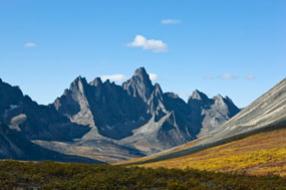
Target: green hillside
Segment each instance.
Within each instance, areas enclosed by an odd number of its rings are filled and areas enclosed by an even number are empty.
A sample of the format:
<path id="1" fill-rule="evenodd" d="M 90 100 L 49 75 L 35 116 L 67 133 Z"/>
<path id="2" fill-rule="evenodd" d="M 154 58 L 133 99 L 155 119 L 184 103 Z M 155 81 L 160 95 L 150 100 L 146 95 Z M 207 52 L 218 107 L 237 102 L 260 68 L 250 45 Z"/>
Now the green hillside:
<path id="1" fill-rule="evenodd" d="M 73 164 L 67 164 L 47 162 L 34 163 L 28 162 L 2 161 L 0 164 L 0 184 L 1 190 L 9 190 L 18 188 L 27 189 L 31 188 L 38 189 L 76 190 L 86 189 L 91 190 L 115 190 L 119 189 L 130 190 L 141 190 L 145 189 L 162 190 L 168 189 L 173 190 L 224 190 L 243 190 L 252 189 L 267 190 L 271 189 L 278 190 L 285 190 L 286 184 L 286 179 L 275 176 L 269 176 L 259 177 L 207 172 L 192 170 L 164 169 L 160 168 L 158 169 L 128 168 L 120 166 Z"/>

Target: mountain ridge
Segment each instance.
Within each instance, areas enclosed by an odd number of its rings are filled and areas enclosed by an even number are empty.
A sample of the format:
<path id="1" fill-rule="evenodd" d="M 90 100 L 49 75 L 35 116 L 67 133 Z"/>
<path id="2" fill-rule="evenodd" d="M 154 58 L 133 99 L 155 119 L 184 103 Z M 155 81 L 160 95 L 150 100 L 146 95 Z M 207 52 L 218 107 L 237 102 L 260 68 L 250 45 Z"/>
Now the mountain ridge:
<path id="1" fill-rule="evenodd" d="M 197 91 L 193 93 L 194 96 L 199 93 L 207 100 L 206 102 L 199 98 L 193 104 L 192 97 L 187 103 L 174 93 L 163 92 L 158 83 L 153 84 L 145 68 L 141 67 L 136 70 L 131 78 L 119 85 L 109 81 L 110 80 L 103 81 L 98 77 L 89 82 L 82 75 L 75 78 L 68 89 L 64 90 L 63 94 L 59 97 L 51 104 L 47 106 L 37 104 L 28 97 L 26 102 L 21 99 L 17 100 L 17 93 L 23 96 L 21 90 L 15 93 L 13 92 L 11 97 L 13 101 L 24 102 L 27 108 L 23 111 L 8 111 L 13 115 L 10 117 L 5 117 L 9 126 L 15 130 L 22 130 L 27 129 L 26 135 L 30 135 L 28 139 L 37 144 L 45 148 L 71 155 L 85 156 L 97 160 L 98 156 L 103 161 L 113 162 L 122 158 L 127 159 L 134 157 L 151 154 L 185 143 L 213 130 L 240 111 L 228 97 L 219 97 L 209 98 L 201 92 Z M 38 135 L 34 132 L 35 128 L 30 129 L 33 125 L 38 126 L 43 132 Z M 6 112 L 11 103 L 5 101 L 7 106 L 1 108 Z M 5 94 L 5 90 L 0 90 L 6 98 L 10 96 Z M 22 122 L 31 121 L 26 123 L 26 127 L 24 129 Z M 44 124 L 48 122 L 48 127 Z"/>

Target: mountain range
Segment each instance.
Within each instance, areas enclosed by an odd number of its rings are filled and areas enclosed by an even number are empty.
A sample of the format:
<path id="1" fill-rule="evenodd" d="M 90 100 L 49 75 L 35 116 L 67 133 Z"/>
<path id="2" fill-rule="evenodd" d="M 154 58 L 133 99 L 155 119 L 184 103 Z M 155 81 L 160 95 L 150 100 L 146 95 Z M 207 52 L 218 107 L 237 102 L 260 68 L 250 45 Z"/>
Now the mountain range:
<path id="1" fill-rule="evenodd" d="M 20 89 L 0 80 L 0 158 L 6 158 L 29 160 L 50 160 L 95 162 L 99 161 L 112 162 L 148 155 L 186 143 L 214 132 L 224 123 L 237 114 L 240 110 L 229 97 L 224 97 L 220 95 L 210 98 L 202 92 L 195 90 L 186 102 L 173 92 L 163 92 L 159 84 L 153 84 L 148 74 L 144 68 L 138 68 L 130 79 L 119 85 L 108 80 L 102 81 L 99 77 L 88 83 L 84 77 L 78 77 L 73 81 L 68 89 L 50 105 L 39 105 L 28 96 L 23 94 Z M 40 159 L 35 155 L 41 155 Z"/>

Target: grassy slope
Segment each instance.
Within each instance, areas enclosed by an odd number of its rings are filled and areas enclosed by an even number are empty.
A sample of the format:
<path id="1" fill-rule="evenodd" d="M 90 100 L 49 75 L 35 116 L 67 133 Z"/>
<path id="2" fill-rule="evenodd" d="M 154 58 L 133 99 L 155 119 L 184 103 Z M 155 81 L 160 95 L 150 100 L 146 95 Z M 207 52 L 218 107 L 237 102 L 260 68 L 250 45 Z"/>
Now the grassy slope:
<path id="1" fill-rule="evenodd" d="M 37 188 L 45 190 L 53 189 L 64 190 L 111 190 L 116 189 L 121 190 L 146 190 L 150 189 L 157 190 L 218 190 L 267 190 L 271 189 L 276 190 L 285 190 L 286 184 L 286 179 L 275 176 L 255 177 L 256 176 L 235 175 L 191 170 L 161 169 L 129 168 L 125 167 L 104 165 L 78 164 L 68 164 L 48 162 L 41 162 L 37 163 L 27 162 L 5 161 L 0 161 L 0 190 L 22 189 Z"/>
<path id="2" fill-rule="evenodd" d="M 192 168 L 202 170 L 229 172 L 245 172 L 252 175 L 262 175 L 271 174 L 283 176 L 286 176 L 286 128 L 268 132 L 263 132 L 221 145 L 207 149 L 188 155 L 162 161 L 143 164 L 144 167 L 150 167 L 155 168 L 159 167 L 174 168 Z"/>

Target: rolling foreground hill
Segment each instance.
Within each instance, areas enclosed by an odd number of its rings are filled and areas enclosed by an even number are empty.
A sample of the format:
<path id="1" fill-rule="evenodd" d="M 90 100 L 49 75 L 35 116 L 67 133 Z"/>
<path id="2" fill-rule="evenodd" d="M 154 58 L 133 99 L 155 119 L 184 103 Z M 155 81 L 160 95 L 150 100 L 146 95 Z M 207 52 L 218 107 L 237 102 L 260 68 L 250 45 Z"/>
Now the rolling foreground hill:
<path id="1" fill-rule="evenodd" d="M 129 168 L 116 166 L 104 165 L 66 164 L 47 162 L 32 163 L 28 162 L 2 161 L 0 164 L 0 184 L 1 190 L 22 189 L 26 190 L 30 189 L 65 190 L 285 190 L 286 179 L 275 176 L 250 176 L 219 173 L 190 170 L 166 169 Z"/>
<path id="2" fill-rule="evenodd" d="M 230 120 L 209 134 L 202 137 L 194 141 L 178 147 L 141 159 L 133 160 L 133 163 L 142 164 L 147 167 L 187 168 L 187 167 L 204 170 L 219 171 L 232 171 L 245 172 L 251 174 L 274 174 L 284 176 L 286 175 L 286 130 L 285 126 L 286 118 L 286 78 Z"/>
<path id="3" fill-rule="evenodd" d="M 279 129 L 271 131 L 263 132 L 253 135 L 221 145 L 199 151 L 195 153 L 175 158 L 157 162 L 148 163 L 143 166 L 155 168 L 160 167 L 185 169 L 190 168 L 201 170 L 227 172 L 236 172 L 254 175 L 266 175 L 270 174 L 275 175 L 286 176 L 286 128 L 284 129 Z"/>

